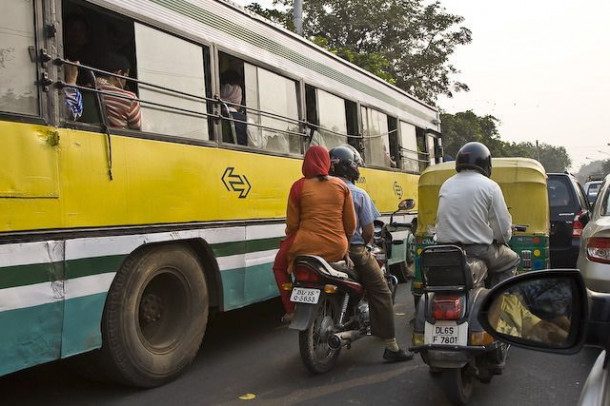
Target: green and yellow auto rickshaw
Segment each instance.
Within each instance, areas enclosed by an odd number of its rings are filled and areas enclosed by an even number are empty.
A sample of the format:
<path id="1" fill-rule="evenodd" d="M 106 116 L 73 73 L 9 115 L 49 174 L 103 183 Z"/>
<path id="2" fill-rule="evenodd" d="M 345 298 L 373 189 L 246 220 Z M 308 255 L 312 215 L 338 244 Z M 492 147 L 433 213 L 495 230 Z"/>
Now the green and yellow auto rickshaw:
<path id="1" fill-rule="evenodd" d="M 537 160 L 525 158 L 492 158 L 492 179 L 500 185 L 514 225 L 526 225 L 526 231 L 515 231 L 509 245 L 521 258 L 518 271 L 523 272 L 533 270 L 547 269 L 549 265 L 549 210 L 545 169 Z M 455 162 L 446 162 L 441 164 L 430 166 L 421 174 L 418 185 L 418 222 L 415 237 L 416 242 L 415 275 L 412 285 L 412 291 L 416 304 L 424 291 L 419 260 L 419 255 L 424 247 L 433 244 L 438 203 L 439 190 L 444 181 L 455 174 Z"/>

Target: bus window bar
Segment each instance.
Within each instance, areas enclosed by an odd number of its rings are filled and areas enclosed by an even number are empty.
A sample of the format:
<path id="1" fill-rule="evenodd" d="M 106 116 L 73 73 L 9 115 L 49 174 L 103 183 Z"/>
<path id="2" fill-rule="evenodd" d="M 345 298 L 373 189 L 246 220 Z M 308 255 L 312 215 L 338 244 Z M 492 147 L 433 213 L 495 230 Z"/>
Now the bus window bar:
<path id="1" fill-rule="evenodd" d="M 137 79 L 126 76 L 120 75 L 110 72 L 106 71 L 86 65 L 78 64 L 74 62 L 60 58 L 55 58 L 54 63 L 58 65 L 65 64 L 75 66 L 86 70 L 95 74 L 102 74 L 106 76 L 110 76 L 121 79 L 124 79 L 137 84 L 142 85 L 161 90 L 171 93 L 188 97 L 201 101 L 216 101 L 212 98 L 209 98 L 180 91 L 162 86 L 157 85 L 149 82 L 141 81 Z"/>
<path id="2" fill-rule="evenodd" d="M 110 133 L 107 115 L 105 113 L 106 107 L 101 98 L 97 86 L 95 74 L 93 72 L 89 72 L 91 77 L 93 81 L 93 85 L 96 92 L 97 104 L 101 119 L 102 123 L 102 128 L 106 136 L 107 156 L 108 175 L 111 182 L 113 180 L 112 165 L 113 167 L 112 156 L 112 146 Z"/>

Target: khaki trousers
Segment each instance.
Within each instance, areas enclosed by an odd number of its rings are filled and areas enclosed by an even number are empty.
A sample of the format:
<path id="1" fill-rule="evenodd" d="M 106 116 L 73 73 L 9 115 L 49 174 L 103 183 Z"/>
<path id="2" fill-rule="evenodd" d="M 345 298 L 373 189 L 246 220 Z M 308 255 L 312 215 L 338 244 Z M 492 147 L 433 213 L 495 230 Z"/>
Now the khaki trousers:
<path id="1" fill-rule="evenodd" d="M 371 328 L 372 334 L 380 338 L 385 339 L 395 338 L 394 315 L 392 297 L 389 288 L 381 270 L 374 256 L 369 253 L 364 245 L 351 245 L 349 251 L 350 257 L 353 262 L 361 282 L 365 289 L 369 305 Z"/>

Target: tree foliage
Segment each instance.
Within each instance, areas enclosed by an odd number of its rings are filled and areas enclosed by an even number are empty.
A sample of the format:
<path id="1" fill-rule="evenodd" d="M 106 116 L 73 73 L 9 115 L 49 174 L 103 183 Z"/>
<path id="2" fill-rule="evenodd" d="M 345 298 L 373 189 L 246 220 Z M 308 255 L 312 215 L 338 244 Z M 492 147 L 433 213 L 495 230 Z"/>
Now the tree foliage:
<path id="1" fill-rule="evenodd" d="M 480 117 L 468 109 L 468 111 L 454 114 L 441 114 L 441 120 L 443 131 L 443 144 L 445 157 L 454 157 L 461 146 L 468 142 L 477 141 L 486 145 L 494 157 L 524 157 L 538 160 L 544 167 L 547 172 L 562 172 L 571 166 L 571 161 L 564 146 L 558 147 L 543 143 L 536 144 L 531 142 L 514 143 L 501 140 L 497 127 L 499 120 L 490 115 Z"/>
<path id="2" fill-rule="evenodd" d="M 471 30 L 460 25 L 464 21 L 463 17 L 447 13 L 438 1 L 430 2 L 419 0 L 306 0 L 303 7 L 303 25 L 304 35 L 339 56 L 379 76 L 432 105 L 441 94 L 451 97 L 455 91 L 468 90 L 467 85 L 453 79 L 454 74 L 460 72 L 448 61 L 457 46 L 471 43 Z M 256 3 L 250 4 L 248 8 L 288 28 L 293 28 L 291 19 L 293 0 L 275 0 L 273 4 L 283 6 L 283 11 L 276 9 L 264 9 Z"/>

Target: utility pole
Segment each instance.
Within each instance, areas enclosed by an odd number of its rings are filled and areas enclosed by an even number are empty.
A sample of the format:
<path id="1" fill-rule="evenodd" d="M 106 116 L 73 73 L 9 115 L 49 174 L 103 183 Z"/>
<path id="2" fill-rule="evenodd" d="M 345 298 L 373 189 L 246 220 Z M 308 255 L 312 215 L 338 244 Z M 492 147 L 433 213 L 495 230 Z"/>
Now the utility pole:
<path id="1" fill-rule="evenodd" d="M 537 139 L 536 142 L 536 147 L 537 159 L 540 163 L 540 158 L 539 143 Z"/>
<path id="2" fill-rule="evenodd" d="M 300 36 L 304 35 L 303 34 L 302 20 L 303 6 L 303 0 L 295 0 L 294 2 L 293 17 L 293 21 L 295 28 L 295 32 Z"/>

